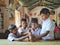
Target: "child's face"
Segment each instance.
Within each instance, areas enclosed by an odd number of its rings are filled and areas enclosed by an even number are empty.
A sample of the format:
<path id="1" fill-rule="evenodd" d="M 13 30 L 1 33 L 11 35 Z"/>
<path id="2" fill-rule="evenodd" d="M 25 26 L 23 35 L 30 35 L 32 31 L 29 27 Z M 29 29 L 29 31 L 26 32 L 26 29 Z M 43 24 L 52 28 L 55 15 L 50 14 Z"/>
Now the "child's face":
<path id="1" fill-rule="evenodd" d="M 37 24 L 35 23 L 31 23 L 31 26 L 34 30 L 37 26 Z"/>
<path id="2" fill-rule="evenodd" d="M 17 30 L 19 29 L 16 28 L 12 30 L 12 33 L 17 34 Z"/>
<path id="3" fill-rule="evenodd" d="M 43 20 L 45 20 L 49 17 L 47 13 L 47 15 L 45 14 L 41 14 Z"/>
<path id="4" fill-rule="evenodd" d="M 22 27 L 24 27 L 25 28 L 27 24 L 26 23 L 25 21 L 22 21 Z"/>

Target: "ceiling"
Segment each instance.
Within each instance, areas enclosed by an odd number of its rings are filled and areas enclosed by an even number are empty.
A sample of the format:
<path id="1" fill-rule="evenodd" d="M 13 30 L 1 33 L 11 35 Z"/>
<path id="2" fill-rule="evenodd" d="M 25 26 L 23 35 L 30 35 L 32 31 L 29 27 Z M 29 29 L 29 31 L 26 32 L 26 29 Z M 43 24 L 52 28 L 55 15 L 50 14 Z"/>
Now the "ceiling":
<path id="1" fill-rule="evenodd" d="M 20 4 L 21 2 L 22 4 L 22 6 L 29 7 L 27 8 L 32 9 L 36 7 L 37 6 L 46 6 L 52 9 L 56 9 L 56 8 L 60 7 L 60 0 L 18 0 Z"/>
<path id="2" fill-rule="evenodd" d="M 45 6 L 52 9 L 56 9 L 56 8 L 60 7 L 60 0 L 17 0 L 21 6 L 23 6 L 29 8 L 27 9 L 32 9 L 38 6 Z M 2 3 L 4 3 L 4 0 L 0 0 L 0 6 L 4 6 L 6 5 Z M 21 5 L 21 4 L 22 4 L 23 5 Z"/>

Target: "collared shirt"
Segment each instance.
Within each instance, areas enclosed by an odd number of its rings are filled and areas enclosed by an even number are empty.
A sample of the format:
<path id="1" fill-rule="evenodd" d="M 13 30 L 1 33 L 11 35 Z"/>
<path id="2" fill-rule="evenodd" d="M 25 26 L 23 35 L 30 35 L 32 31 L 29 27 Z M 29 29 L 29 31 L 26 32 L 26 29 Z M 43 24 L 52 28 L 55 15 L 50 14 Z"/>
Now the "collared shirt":
<path id="1" fill-rule="evenodd" d="M 21 35 L 22 32 L 26 32 L 28 30 L 27 26 L 24 30 L 21 26 L 18 30 L 18 34 Z"/>
<path id="2" fill-rule="evenodd" d="M 41 29 L 37 28 L 35 30 L 31 28 L 32 35 L 37 36 L 39 36 L 41 31 Z"/>
<path id="3" fill-rule="evenodd" d="M 14 34 L 12 33 L 11 32 L 8 36 L 8 40 L 11 41 L 12 41 L 16 38 L 18 37 Z"/>
<path id="4" fill-rule="evenodd" d="M 44 20 L 42 24 L 42 29 L 40 34 L 42 34 L 46 32 L 47 31 L 49 31 L 49 34 L 47 36 L 43 37 L 44 40 L 49 39 L 54 39 L 54 29 L 55 25 L 53 21 L 49 18 L 45 20 Z"/>

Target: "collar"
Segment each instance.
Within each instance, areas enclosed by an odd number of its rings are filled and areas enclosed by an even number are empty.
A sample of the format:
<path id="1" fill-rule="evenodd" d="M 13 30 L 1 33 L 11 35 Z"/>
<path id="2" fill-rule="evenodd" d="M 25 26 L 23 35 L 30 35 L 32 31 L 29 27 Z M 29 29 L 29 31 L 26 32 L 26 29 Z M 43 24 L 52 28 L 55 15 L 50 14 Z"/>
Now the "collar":
<path id="1" fill-rule="evenodd" d="M 49 17 L 45 20 L 43 20 L 44 22 L 50 19 Z"/>
<path id="2" fill-rule="evenodd" d="M 32 29 L 34 31 L 38 31 L 38 28 L 34 29 L 36 30 Z"/>
<path id="3" fill-rule="evenodd" d="M 28 28 L 27 27 L 24 29 L 22 26 L 21 28 L 22 30 L 27 30 Z"/>

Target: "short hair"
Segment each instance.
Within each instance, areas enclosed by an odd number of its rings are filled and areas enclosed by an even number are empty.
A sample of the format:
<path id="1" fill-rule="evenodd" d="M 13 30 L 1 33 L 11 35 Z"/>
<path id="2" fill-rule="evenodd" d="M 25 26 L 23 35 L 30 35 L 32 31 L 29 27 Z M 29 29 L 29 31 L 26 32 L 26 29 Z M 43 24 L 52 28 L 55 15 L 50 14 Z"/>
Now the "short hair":
<path id="1" fill-rule="evenodd" d="M 47 13 L 51 14 L 50 13 L 49 9 L 45 8 L 43 8 L 40 12 L 40 14 L 49 14 Z"/>
<path id="2" fill-rule="evenodd" d="M 8 29 L 9 31 L 12 30 L 16 28 L 16 25 L 12 24 L 10 25 L 9 25 Z"/>
<path id="3" fill-rule="evenodd" d="M 22 21 L 27 22 L 26 19 L 21 19 L 21 23 Z"/>
<path id="4" fill-rule="evenodd" d="M 38 25 L 38 19 L 36 18 L 32 18 L 31 21 L 31 23 L 37 23 Z"/>

